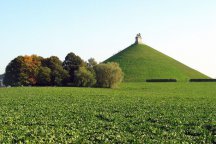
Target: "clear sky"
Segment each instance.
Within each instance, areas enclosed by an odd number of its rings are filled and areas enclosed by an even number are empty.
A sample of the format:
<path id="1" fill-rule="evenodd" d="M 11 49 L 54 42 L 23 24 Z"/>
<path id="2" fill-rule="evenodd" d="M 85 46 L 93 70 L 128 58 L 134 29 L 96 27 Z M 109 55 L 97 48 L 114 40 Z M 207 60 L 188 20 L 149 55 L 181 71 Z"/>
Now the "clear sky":
<path id="1" fill-rule="evenodd" d="M 216 79 L 216 0 L 78 0 L 0 0 L 0 68 L 0 74 L 4 73 L 6 65 L 14 58 L 19 55 L 27 55 L 36 54 L 44 57 L 48 57 L 52 55 L 57 55 L 62 61 L 69 52 L 73 52 L 86 60 L 91 57 L 93 57 L 100 62 L 106 59 L 114 54 L 130 45 L 134 42 L 136 33 L 141 33 L 145 43 L 193 68 L 202 72 Z"/>

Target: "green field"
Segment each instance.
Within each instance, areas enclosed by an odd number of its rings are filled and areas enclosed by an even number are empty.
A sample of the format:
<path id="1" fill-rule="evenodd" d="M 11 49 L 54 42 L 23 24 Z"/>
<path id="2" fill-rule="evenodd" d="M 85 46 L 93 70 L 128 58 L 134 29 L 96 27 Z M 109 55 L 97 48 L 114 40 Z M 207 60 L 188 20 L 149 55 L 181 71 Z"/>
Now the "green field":
<path id="1" fill-rule="evenodd" d="M 123 83 L 119 89 L 80 88 L 71 88 L 49 87 L 39 88 L 31 87 L 9 88 L 0 88 L 0 143 L 93 143 L 216 143 L 216 83 Z"/>

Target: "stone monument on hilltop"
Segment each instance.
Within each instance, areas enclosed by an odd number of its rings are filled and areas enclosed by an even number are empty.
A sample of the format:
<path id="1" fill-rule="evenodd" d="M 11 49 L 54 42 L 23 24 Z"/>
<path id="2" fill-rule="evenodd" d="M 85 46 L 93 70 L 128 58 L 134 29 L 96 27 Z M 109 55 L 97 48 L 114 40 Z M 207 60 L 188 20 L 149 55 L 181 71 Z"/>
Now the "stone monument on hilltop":
<path id="1" fill-rule="evenodd" d="M 138 33 L 135 38 L 135 44 L 143 44 L 141 35 L 142 34 Z"/>

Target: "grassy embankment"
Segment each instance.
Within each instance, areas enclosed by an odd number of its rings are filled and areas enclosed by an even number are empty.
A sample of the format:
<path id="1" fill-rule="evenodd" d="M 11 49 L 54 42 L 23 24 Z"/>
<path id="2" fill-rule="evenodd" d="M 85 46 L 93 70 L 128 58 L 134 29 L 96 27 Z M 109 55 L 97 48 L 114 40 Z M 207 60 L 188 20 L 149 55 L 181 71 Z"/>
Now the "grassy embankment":
<path id="1" fill-rule="evenodd" d="M 147 79 L 176 79 L 179 81 L 187 81 L 190 79 L 205 78 L 209 78 L 209 77 L 183 64 L 164 54 L 154 49 L 153 48 L 143 44 L 134 44 L 120 52 L 106 60 L 105 62 L 116 62 L 120 64 L 120 66 L 125 74 L 125 76 L 124 80 L 127 82 L 142 82 L 146 80 Z"/>

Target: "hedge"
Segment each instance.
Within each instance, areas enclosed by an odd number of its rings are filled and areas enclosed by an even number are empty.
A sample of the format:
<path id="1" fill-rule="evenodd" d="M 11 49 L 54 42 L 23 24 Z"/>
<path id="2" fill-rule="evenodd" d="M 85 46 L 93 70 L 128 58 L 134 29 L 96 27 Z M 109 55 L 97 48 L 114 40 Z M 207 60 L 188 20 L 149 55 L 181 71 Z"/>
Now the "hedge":
<path id="1" fill-rule="evenodd" d="M 177 82 L 177 80 L 175 79 L 147 79 L 146 82 Z"/>
<path id="2" fill-rule="evenodd" d="M 193 82 L 216 82 L 216 79 L 191 79 L 188 81 Z"/>

